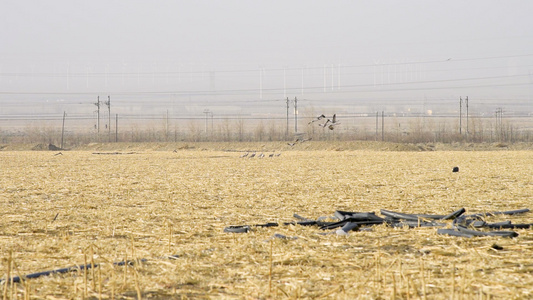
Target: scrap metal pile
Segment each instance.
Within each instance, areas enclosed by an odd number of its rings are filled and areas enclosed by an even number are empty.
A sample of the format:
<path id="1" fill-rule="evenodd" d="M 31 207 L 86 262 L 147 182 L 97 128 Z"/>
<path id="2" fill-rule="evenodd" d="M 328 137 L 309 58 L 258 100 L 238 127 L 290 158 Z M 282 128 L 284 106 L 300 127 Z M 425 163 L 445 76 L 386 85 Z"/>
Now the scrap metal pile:
<path id="1" fill-rule="evenodd" d="M 526 213 L 530 211 L 529 209 L 521 209 L 508 211 L 481 213 L 466 215 L 466 210 L 462 208 L 447 215 L 413 214 L 408 214 L 381 209 L 380 212 L 383 217 L 378 216 L 373 212 L 352 212 L 336 210 L 333 217 L 321 217 L 316 220 L 309 219 L 296 214 L 293 216 L 300 221 L 292 222 L 286 222 L 282 224 L 284 225 L 316 226 L 320 229 L 329 231 L 321 234 L 323 235 L 328 234 L 347 235 L 349 231 L 364 231 L 371 230 L 372 226 L 384 224 L 391 227 L 438 227 L 437 232 L 439 234 L 463 237 L 488 236 L 515 237 L 519 236 L 517 232 L 503 229 L 524 229 L 533 228 L 533 223 L 529 223 L 515 224 L 508 220 L 502 222 L 490 223 L 485 220 L 489 218 L 498 215 L 513 215 Z M 248 232 L 255 227 L 275 227 L 280 225 L 277 223 L 265 223 L 265 224 L 231 226 L 225 228 L 223 232 L 240 233 L 244 233 Z M 451 227 L 445 228 L 450 224 L 443 221 L 452 220 Z M 279 238 L 287 238 L 277 233 L 274 237 Z"/>

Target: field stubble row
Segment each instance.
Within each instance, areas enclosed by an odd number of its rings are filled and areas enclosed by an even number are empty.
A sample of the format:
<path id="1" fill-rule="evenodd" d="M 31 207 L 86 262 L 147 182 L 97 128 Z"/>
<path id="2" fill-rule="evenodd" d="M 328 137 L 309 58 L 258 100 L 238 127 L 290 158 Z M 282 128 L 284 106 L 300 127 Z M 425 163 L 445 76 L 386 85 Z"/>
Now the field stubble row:
<path id="1" fill-rule="evenodd" d="M 6 295 L 29 295 L 40 298 L 51 295 L 68 298 L 95 297 L 158 298 L 183 296 L 205 298 L 306 298 L 325 297 L 355 299 L 430 297 L 436 299 L 455 297 L 529 298 L 533 296 L 533 233 L 529 230 L 518 230 L 520 236 L 514 239 L 488 238 L 468 239 L 437 235 L 434 228 L 407 229 L 378 226 L 368 232 L 351 232 L 349 236 L 318 235 L 319 229 L 312 227 L 290 226 L 258 228 L 247 234 L 223 233 L 224 226 L 293 221 L 293 212 L 312 218 L 332 215 L 335 210 L 379 212 L 380 208 L 405 212 L 445 214 L 465 206 L 468 213 L 525 208 L 531 208 L 533 157 L 530 151 L 470 151 L 402 152 L 358 150 L 354 151 L 284 151 L 278 158 L 238 158 L 243 153 L 214 150 L 184 149 L 177 151 L 142 151 L 119 155 L 96 155 L 89 151 L 69 151 L 57 156 L 50 152 L 0 152 L 2 172 L 0 191 L 0 248 L 3 255 L 1 274 L 7 274 L 9 264 L 17 275 L 80 264 L 92 260 L 103 265 L 92 272 L 50 276 L 2 288 Z M 108 263 L 132 258 L 148 258 L 147 263 L 133 267 L 119 267 Z M 299 237 L 295 240 L 268 239 L 275 233 Z M 531 223 L 531 214 L 513 217 L 514 222 Z M 178 260 L 168 260 L 161 257 L 178 253 Z M 451 173 L 453 166 L 460 166 L 460 173 Z M 504 250 L 494 250 L 493 244 L 501 246 Z"/>

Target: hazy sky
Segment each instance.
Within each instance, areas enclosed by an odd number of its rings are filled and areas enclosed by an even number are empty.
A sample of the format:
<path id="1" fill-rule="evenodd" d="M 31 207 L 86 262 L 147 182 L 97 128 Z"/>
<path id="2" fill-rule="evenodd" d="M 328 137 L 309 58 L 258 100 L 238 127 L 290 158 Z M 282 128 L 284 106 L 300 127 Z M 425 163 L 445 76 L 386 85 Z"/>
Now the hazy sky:
<path id="1" fill-rule="evenodd" d="M 528 54 L 533 45 L 532 20 L 533 3 L 529 1 L 277 1 L 56 1 L 16 1 L 4 0 L 0 6 L 0 35 L 3 41 L 0 51 L 3 60 L 14 57 L 19 61 L 67 58 L 77 60 L 111 61 L 119 59 L 169 60 L 233 66 L 237 64 L 264 65 L 320 64 L 331 61 L 361 61 L 379 59 L 446 59 L 450 57 L 469 58 L 505 55 Z"/>
<path id="2" fill-rule="evenodd" d="M 533 64 L 533 1 L 409 1 L 272 1 L 165 1 L 78 1 L 74 0 L 26 1 L 3 0 L 0 5 L 0 102 L 13 97 L 44 98 L 37 93 L 80 93 L 92 96 L 99 92 L 116 93 L 170 93 L 217 98 L 240 95 L 257 99 L 276 99 L 291 96 L 301 96 L 310 99 L 364 99 L 451 98 L 461 95 L 480 98 L 505 99 L 512 97 L 523 100 L 531 99 Z"/>

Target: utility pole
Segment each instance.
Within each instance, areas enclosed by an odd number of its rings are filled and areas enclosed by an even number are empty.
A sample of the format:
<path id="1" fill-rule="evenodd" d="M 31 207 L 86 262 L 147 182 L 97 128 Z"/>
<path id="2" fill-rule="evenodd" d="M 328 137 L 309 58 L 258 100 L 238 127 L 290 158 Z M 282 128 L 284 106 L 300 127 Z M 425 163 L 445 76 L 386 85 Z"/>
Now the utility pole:
<path id="1" fill-rule="evenodd" d="M 297 125 L 298 119 L 297 101 L 297 99 L 295 96 L 294 103 L 294 108 L 295 124 L 295 133 L 299 132 L 298 131 Z"/>
<path id="2" fill-rule="evenodd" d="M 460 123 L 459 130 L 460 136 L 462 133 L 462 97 L 460 97 L 460 108 L 459 117 Z"/>
<path id="3" fill-rule="evenodd" d="M 208 116 L 210 112 L 209 109 L 205 109 L 204 111 L 205 117 L 205 128 L 206 138 L 208 134 Z"/>
<path id="4" fill-rule="evenodd" d="M 209 113 L 208 109 L 205 109 L 203 113 L 205 114 L 205 127 L 204 131 L 205 131 L 207 137 L 208 117 L 208 111 Z"/>
<path id="5" fill-rule="evenodd" d="M 376 141 L 378 140 L 378 136 L 379 120 L 379 113 L 377 110 L 376 115 L 376 125 L 375 130 L 376 130 L 375 135 L 375 139 Z"/>
<path id="6" fill-rule="evenodd" d="M 97 132 L 99 135 L 100 129 L 100 104 L 99 95 L 97 98 L 97 102 L 93 104 L 97 106 Z"/>
<path id="7" fill-rule="evenodd" d="M 467 95 L 465 100 L 466 106 L 466 133 L 468 137 L 469 131 L 469 110 L 468 97 Z"/>
<path id="8" fill-rule="evenodd" d="M 382 141 L 384 141 L 384 111 L 382 111 Z"/>
<path id="9" fill-rule="evenodd" d="M 286 136 L 288 139 L 289 125 L 289 99 L 290 98 L 286 97 Z"/>
<path id="10" fill-rule="evenodd" d="M 111 138 L 111 124 L 110 126 L 111 122 L 110 105 L 110 97 L 108 94 L 108 101 L 104 103 L 107 105 L 108 109 L 108 135 L 109 141 Z"/>
<path id="11" fill-rule="evenodd" d="M 499 109 L 500 108 L 496 109 L 495 114 L 495 134 L 498 138 L 499 136 L 498 132 L 499 124 L 499 119 L 498 112 L 499 114 Z"/>
<path id="12" fill-rule="evenodd" d="M 118 142 L 118 114 L 116 114 L 115 131 L 115 142 Z"/>
<path id="13" fill-rule="evenodd" d="M 64 129 L 65 124 L 66 112 L 64 111 L 63 117 L 62 128 L 61 141 L 60 148 L 63 149 L 63 145 Z"/>
<path id="14" fill-rule="evenodd" d="M 500 126 L 499 124 L 500 122 L 500 118 L 499 114 L 500 112 L 500 108 L 497 108 L 495 114 L 496 119 L 495 126 L 496 135 L 498 138 L 499 140 L 500 134 L 499 130 Z"/>

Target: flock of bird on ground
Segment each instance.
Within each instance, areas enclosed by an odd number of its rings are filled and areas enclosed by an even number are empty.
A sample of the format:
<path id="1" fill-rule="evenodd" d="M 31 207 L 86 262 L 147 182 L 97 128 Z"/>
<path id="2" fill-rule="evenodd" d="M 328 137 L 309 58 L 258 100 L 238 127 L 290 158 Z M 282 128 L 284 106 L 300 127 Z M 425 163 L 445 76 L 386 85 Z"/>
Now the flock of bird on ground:
<path id="1" fill-rule="evenodd" d="M 256 152 L 251 152 L 253 153 L 247 152 L 246 153 L 240 156 L 240 158 L 252 158 L 256 157 L 259 158 L 263 158 L 267 156 L 264 153 L 259 153 L 261 154 L 256 155 Z M 278 157 L 282 154 L 280 153 L 272 153 L 268 155 L 268 157 L 272 158 L 274 157 Z"/>

